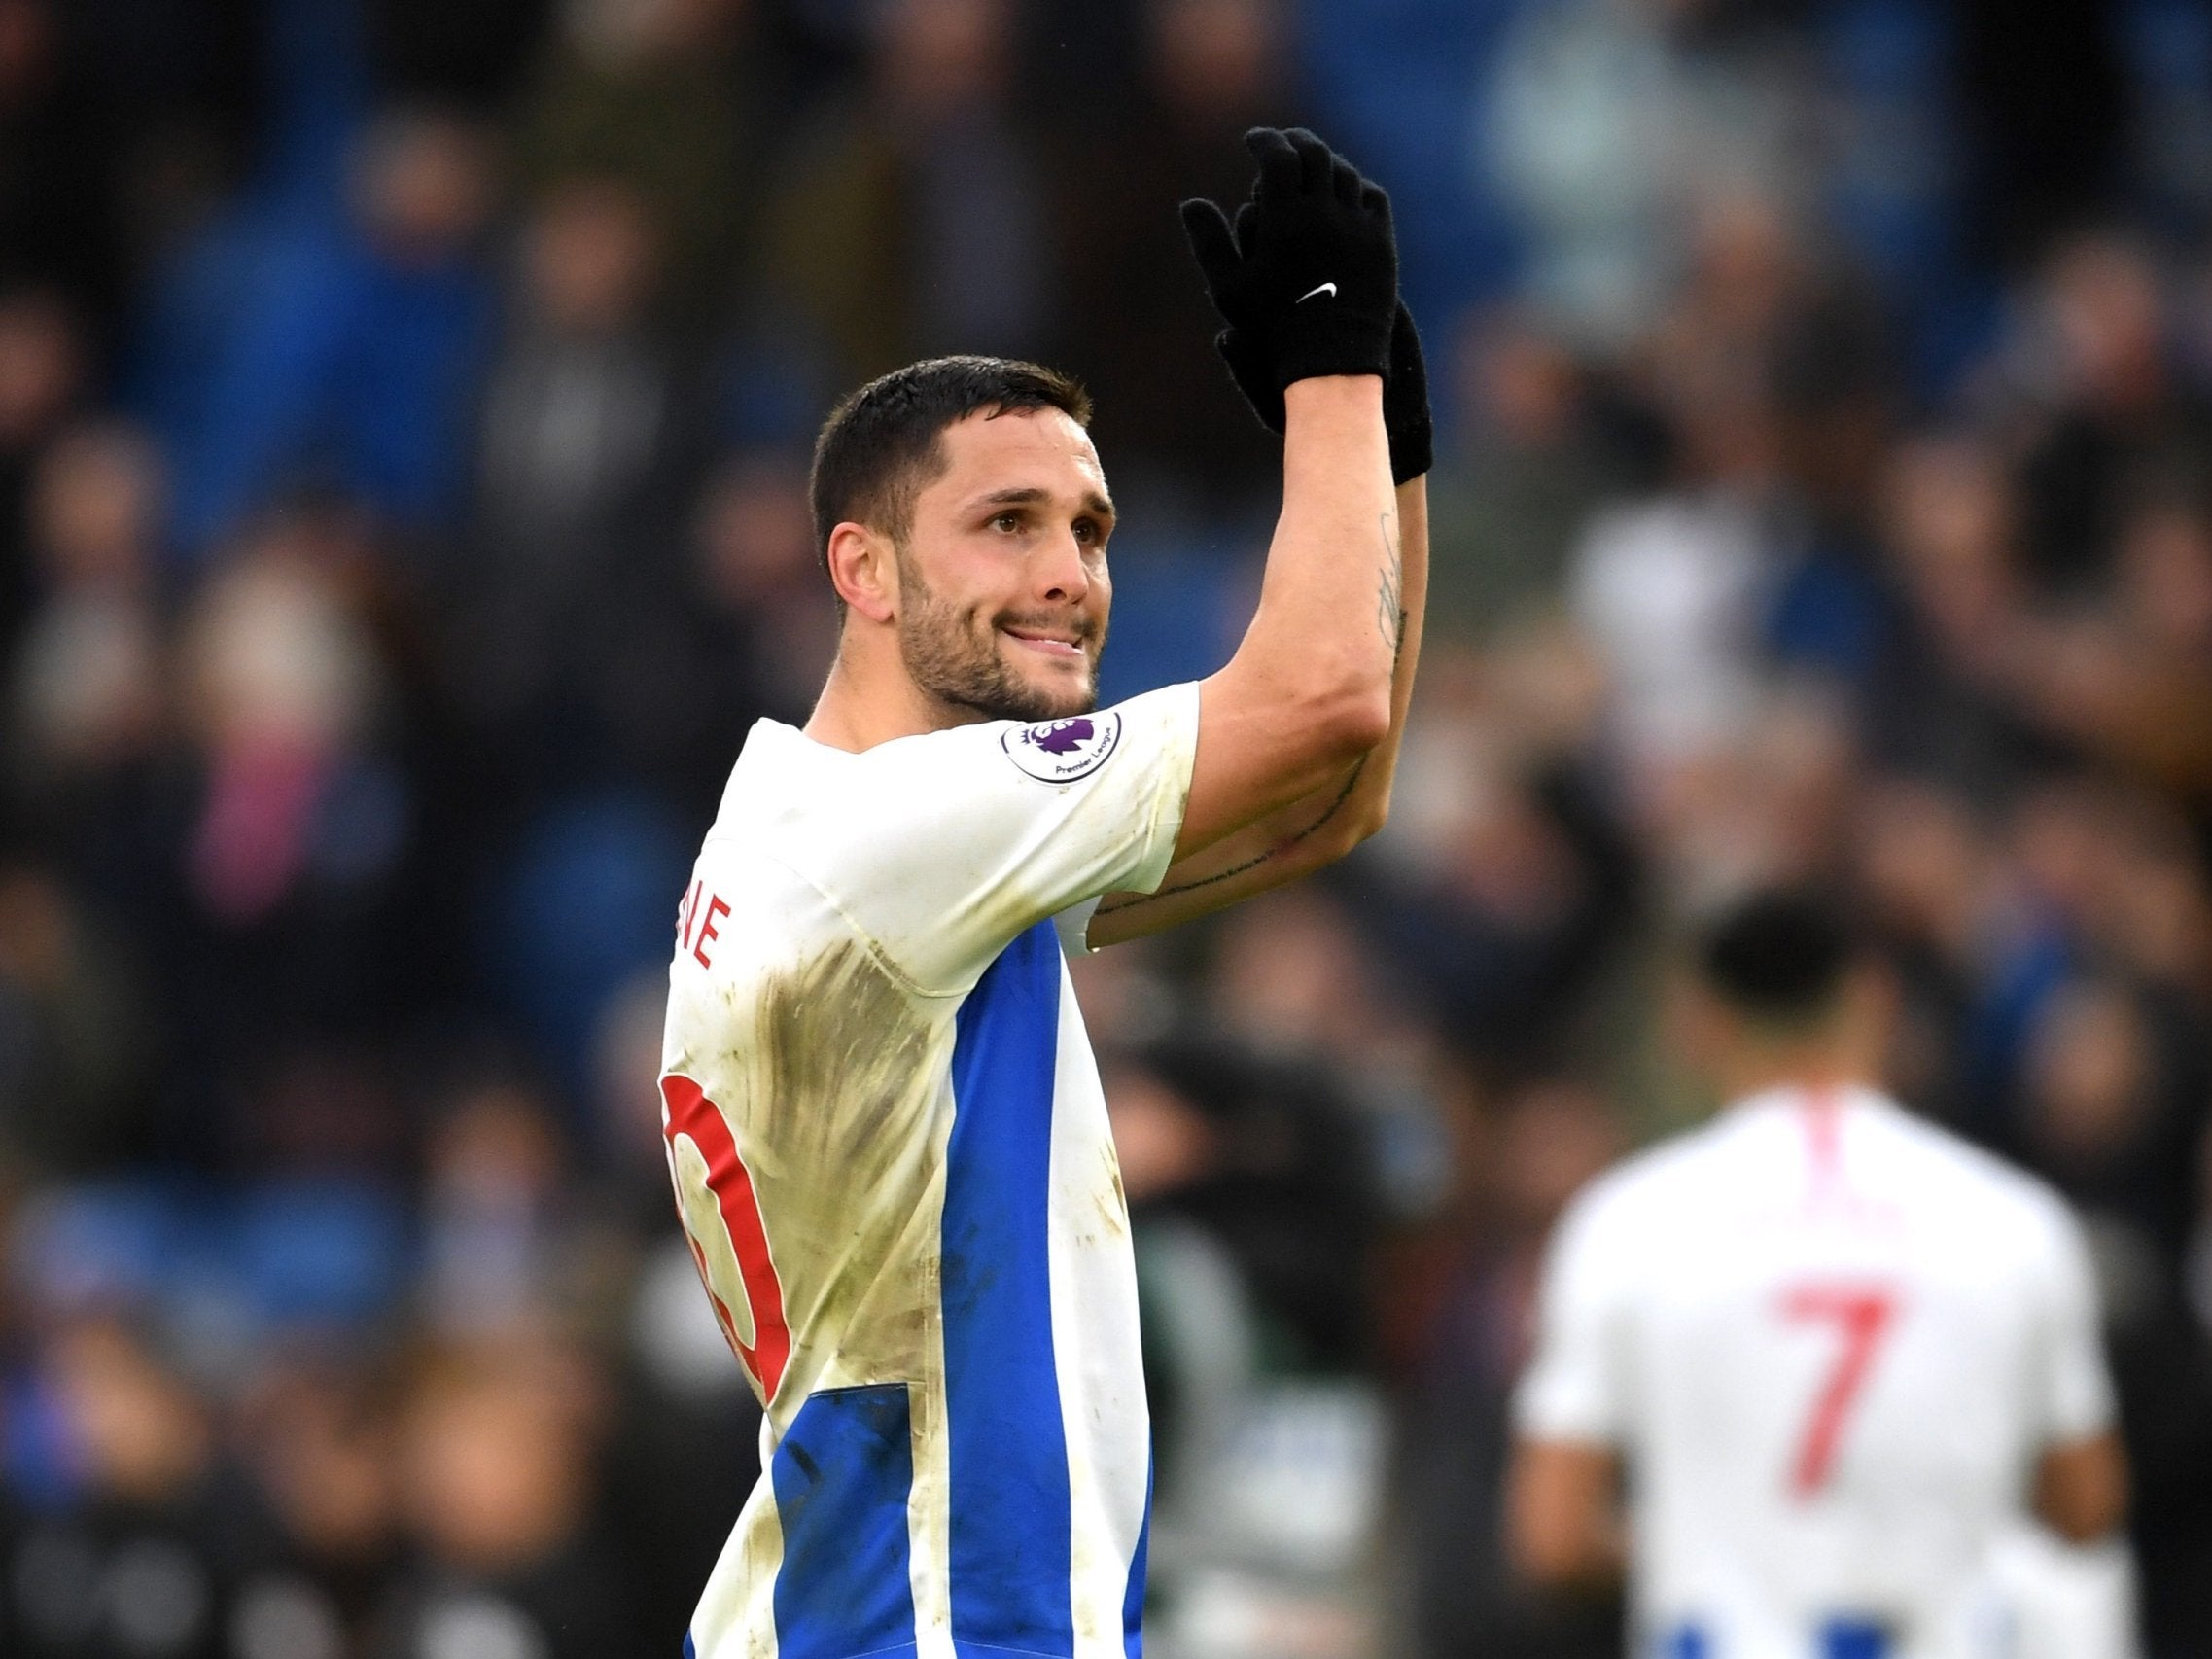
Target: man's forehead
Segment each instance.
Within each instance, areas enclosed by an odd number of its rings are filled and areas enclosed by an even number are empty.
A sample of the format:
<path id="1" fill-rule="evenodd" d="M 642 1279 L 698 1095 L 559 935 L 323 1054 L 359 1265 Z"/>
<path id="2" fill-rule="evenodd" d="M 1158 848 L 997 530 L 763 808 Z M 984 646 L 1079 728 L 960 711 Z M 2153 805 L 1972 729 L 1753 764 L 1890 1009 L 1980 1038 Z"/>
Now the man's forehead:
<path id="1" fill-rule="evenodd" d="M 994 414 L 979 409 L 947 427 L 941 440 L 948 466 L 931 490 L 956 495 L 1001 487 L 1057 487 L 1074 493 L 1106 493 L 1104 472 L 1087 431 L 1064 411 L 1048 406 Z"/>

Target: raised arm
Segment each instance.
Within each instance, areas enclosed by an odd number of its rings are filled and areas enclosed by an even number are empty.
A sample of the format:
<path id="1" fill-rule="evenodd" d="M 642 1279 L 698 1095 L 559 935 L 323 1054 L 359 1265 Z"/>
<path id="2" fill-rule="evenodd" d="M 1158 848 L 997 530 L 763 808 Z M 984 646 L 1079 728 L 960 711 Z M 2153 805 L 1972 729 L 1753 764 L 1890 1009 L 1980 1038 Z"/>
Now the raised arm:
<path id="1" fill-rule="evenodd" d="M 1402 561 L 1381 411 L 1382 380 L 1362 376 L 1305 379 L 1285 389 L 1284 500 L 1253 620 L 1232 660 L 1202 685 L 1197 758 L 1176 854 L 1178 861 L 1311 792 L 1376 747 L 1387 733 Z"/>
<path id="2" fill-rule="evenodd" d="M 1379 744 L 1335 768 L 1299 797 L 1191 852 L 1179 844 L 1176 859 L 1155 892 L 1112 894 L 1103 900 L 1089 927 L 1087 942 L 1095 949 L 1185 923 L 1316 871 L 1338 859 L 1381 828 L 1387 818 L 1397 758 L 1412 695 L 1422 629 L 1428 552 L 1426 480 L 1418 477 L 1395 488 L 1396 566 L 1380 569 L 1367 610 L 1369 624 L 1380 631 L 1395 583 L 1394 653 L 1387 726 Z M 1210 683 L 1202 689 L 1199 768 L 1207 763 Z M 1193 772 L 1194 805 L 1199 775 Z"/>
<path id="3" fill-rule="evenodd" d="M 1280 256 L 1272 219 L 1271 169 L 1296 166 L 1300 183 L 1326 176 L 1332 198 L 1377 203 L 1387 229 L 1387 200 L 1309 133 L 1248 135 L 1261 163 L 1261 183 L 1233 229 L 1211 203 L 1184 204 L 1193 244 L 1229 327 L 1217 343 L 1260 419 L 1284 434 L 1284 506 L 1269 554 L 1258 610 L 1234 658 L 1203 685 L 1196 764 L 1175 864 L 1154 894 L 1112 894 L 1101 903 L 1087 935 L 1094 948 L 1181 923 L 1308 873 L 1338 858 L 1383 824 L 1417 663 L 1428 567 L 1425 475 L 1430 456 L 1428 401 L 1418 331 L 1393 293 L 1387 304 L 1386 376 L 1297 377 L 1299 345 L 1284 346 L 1285 314 L 1260 304 L 1251 266 Z M 1324 264 L 1308 257 L 1290 279 L 1268 287 L 1294 322 L 1333 295 L 1300 300 Z"/>

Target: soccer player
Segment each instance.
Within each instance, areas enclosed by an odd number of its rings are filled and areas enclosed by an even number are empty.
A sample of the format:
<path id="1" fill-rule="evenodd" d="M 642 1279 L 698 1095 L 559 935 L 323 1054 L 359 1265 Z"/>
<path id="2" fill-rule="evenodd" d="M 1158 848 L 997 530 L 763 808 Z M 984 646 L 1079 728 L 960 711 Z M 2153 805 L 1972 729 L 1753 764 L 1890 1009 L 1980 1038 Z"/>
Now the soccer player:
<path id="1" fill-rule="evenodd" d="M 1744 899 L 1703 935 L 1681 1027 L 1690 1055 L 1736 1102 L 1712 1123 L 1630 1160 L 1579 1195 L 1562 1218 L 1543 1275 L 1537 1348 L 1516 1396 L 1517 1448 L 1507 1508 L 1511 1552 L 1532 1578 L 1562 1586 L 1628 1573 L 1637 1654 L 1667 1659 L 1991 1659 L 2018 1653 L 1990 1590 L 1995 1552 L 2029 1511 L 2067 1540 L 2104 1539 L 2122 1520 L 2124 1478 L 2084 1241 L 2063 1203 L 2037 1182 L 1912 1115 L 1870 1085 L 1886 1033 L 1886 982 L 1853 952 L 1844 924 L 1817 896 L 1776 890 Z M 1616 1506 L 1626 1465 L 1626 1529 Z"/>
<path id="2" fill-rule="evenodd" d="M 1283 502 L 1254 619 L 1220 672 L 1098 711 L 1094 686 L 1108 622 L 1113 505 L 1075 384 L 1037 366 L 973 357 L 922 362 L 866 385 L 837 406 L 819 438 L 811 487 L 823 560 L 843 618 L 835 664 L 804 730 L 763 721 L 750 732 L 680 908 L 660 1088 L 678 1206 L 721 1324 L 764 1407 L 763 1474 L 698 1603 L 685 1649 L 703 1659 L 856 1659 L 864 1654 L 1135 1659 L 1143 1585 L 1150 1460 L 1128 1218 L 1096 1069 L 1062 959 L 1214 910 L 1326 865 L 1382 823 L 1416 655 L 1424 578 L 1428 412 L 1419 344 L 1396 292 L 1395 244 L 1386 196 L 1309 132 L 1254 130 L 1255 189 L 1233 222 L 1210 201 L 1184 204 L 1185 227 L 1226 328 L 1216 343 L 1258 413 L 1283 433 Z"/>

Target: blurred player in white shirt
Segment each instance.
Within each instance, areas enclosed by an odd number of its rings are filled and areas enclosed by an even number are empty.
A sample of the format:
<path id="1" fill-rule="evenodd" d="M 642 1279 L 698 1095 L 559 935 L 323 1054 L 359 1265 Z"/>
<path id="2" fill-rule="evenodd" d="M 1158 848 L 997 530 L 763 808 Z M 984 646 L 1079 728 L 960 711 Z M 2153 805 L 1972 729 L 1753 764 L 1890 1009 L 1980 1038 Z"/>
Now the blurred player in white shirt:
<path id="1" fill-rule="evenodd" d="M 1636 1156 L 1593 1183 L 1562 1216 L 1544 1271 L 1536 1350 L 1519 1390 L 1507 1520 L 1513 1555 L 1528 1577 L 1560 1587 L 1628 1575 L 1635 1659 L 2037 1659 L 2051 1647 L 2028 1605 L 2003 1583 L 2029 1515 L 2076 1545 L 2110 1538 L 2123 1518 L 2125 1481 L 2085 1242 L 2063 1201 L 2036 1181 L 1910 1113 L 1873 1087 L 1890 1020 L 1887 982 L 1853 951 L 1844 922 L 1816 896 L 1773 891 L 1741 900 L 1703 935 L 1680 1012 L 1688 1057 L 1734 1102 L 1714 1122 Z M 2118 1596 L 2108 1596 L 2101 1628 L 2067 1637 L 2066 1659 L 2116 1659 L 2131 1650 Z"/>

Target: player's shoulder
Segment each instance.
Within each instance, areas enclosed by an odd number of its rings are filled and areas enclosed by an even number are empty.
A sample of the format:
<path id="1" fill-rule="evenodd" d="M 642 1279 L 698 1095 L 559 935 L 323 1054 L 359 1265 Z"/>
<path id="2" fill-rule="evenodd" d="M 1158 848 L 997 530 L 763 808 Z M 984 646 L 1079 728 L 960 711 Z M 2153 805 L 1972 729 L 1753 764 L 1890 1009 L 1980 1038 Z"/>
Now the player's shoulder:
<path id="1" fill-rule="evenodd" d="M 2040 1233 L 2068 1230 L 2074 1225 L 2071 1208 L 2057 1190 L 2042 1179 L 1887 1097 L 1876 1097 L 1866 1115 L 1873 1133 L 1884 1141 L 1883 1155 L 1904 1165 L 1919 1185 L 1950 1207 L 1969 1208 L 1987 1222 L 2007 1222 Z"/>
<path id="2" fill-rule="evenodd" d="M 934 795 L 954 787 L 963 737 L 977 728 L 965 727 L 896 739 L 859 752 L 819 742 L 796 727 L 769 718 L 755 723 L 725 783 L 705 847 L 726 857 L 741 850 L 777 856 L 780 850 L 801 856 L 843 844 L 849 838 L 874 839 L 896 830 L 901 819 L 923 811 Z"/>
<path id="3" fill-rule="evenodd" d="M 857 753 L 820 742 L 795 726 L 764 717 L 754 724 L 726 781 L 709 840 L 754 838 L 840 817 L 867 801 L 880 811 L 895 807 L 898 797 L 879 798 L 881 778 L 892 743 Z"/>
<path id="4" fill-rule="evenodd" d="M 712 834 L 726 836 L 795 833 L 814 836 L 863 818 L 874 833 L 907 819 L 942 818 L 947 802 L 999 789 L 1016 791 L 1075 784 L 1104 770 L 1133 741 L 1141 747 L 1156 727 L 1173 719 L 1178 688 L 1168 688 L 1100 711 L 1036 722 L 987 721 L 896 737 L 856 752 L 827 745 L 782 722 L 763 719 L 753 726 L 725 786 Z"/>
<path id="5" fill-rule="evenodd" d="M 1570 1202 L 1562 1221 L 1586 1236 L 1600 1235 L 1621 1226 L 1633 1227 L 1637 1218 L 1653 1208 L 1674 1208 L 1690 1200 L 1695 1191 L 1722 1179 L 1720 1167 L 1729 1159 L 1730 1125 L 1724 1118 L 1677 1130 L 1626 1156 L 1592 1179 Z"/>
<path id="6" fill-rule="evenodd" d="M 1548 1274 L 1564 1282 L 1609 1286 L 1613 1295 L 1633 1295 L 1633 1288 L 1667 1272 L 1678 1247 L 1699 1231 L 1692 1218 L 1710 1215 L 1728 1200 L 1729 1179 L 1716 1165 L 1717 1125 L 1682 1130 L 1629 1155 L 1590 1180 L 1564 1206 L 1552 1238 Z"/>

